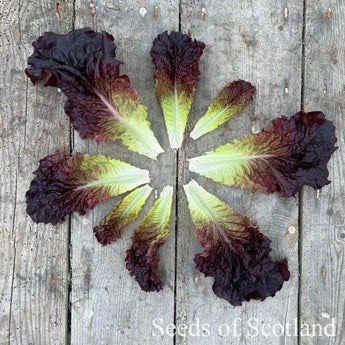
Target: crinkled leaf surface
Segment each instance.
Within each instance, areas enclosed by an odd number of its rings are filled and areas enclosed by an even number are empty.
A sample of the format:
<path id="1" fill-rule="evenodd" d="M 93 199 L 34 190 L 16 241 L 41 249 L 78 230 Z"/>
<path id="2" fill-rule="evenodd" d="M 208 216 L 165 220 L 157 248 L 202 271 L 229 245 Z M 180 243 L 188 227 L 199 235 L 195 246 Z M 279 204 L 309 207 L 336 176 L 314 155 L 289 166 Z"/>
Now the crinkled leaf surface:
<path id="1" fill-rule="evenodd" d="M 169 186 L 165 186 L 158 200 L 157 200 L 144 219 L 141 225 L 136 229 L 132 238 L 132 247 L 127 251 L 126 262 L 126 266 L 132 276 L 134 276 L 136 280 L 144 291 L 158 291 L 162 289 L 163 283 L 157 274 L 159 255 L 158 250 L 165 242 L 165 240 L 169 233 L 169 225 L 172 202 L 173 187 Z"/>
<path id="2" fill-rule="evenodd" d="M 121 232 L 122 228 L 135 220 L 138 216 L 140 211 L 144 205 L 153 188 L 148 185 L 144 186 L 136 189 L 129 194 L 118 203 L 114 207 L 108 215 L 101 221 L 100 225 L 94 228 L 94 232 L 97 239 L 102 245 L 106 245 L 116 241 L 121 236 Z"/>
<path id="3" fill-rule="evenodd" d="M 249 218 L 242 216 L 216 197 L 209 193 L 195 182 L 191 181 L 184 186 L 192 219 L 196 227 L 196 235 L 199 242 L 204 248 L 204 252 L 196 255 L 194 259 L 197 269 L 203 273 L 214 278 L 213 291 L 219 297 L 225 299 L 234 306 L 241 305 L 243 301 L 254 299 L 263 300 L 270 296 L 274 296 L 276 292 L 280 290 L 284 282 L 288 280 L 290 275 L 286 259 L 280 262 L 274 261 L 268 256 L 271 250 L 269 246 L 271 241 L 254 226 L 250 222 Z"/>
<path id="4" fill-rule="evenodd" d="M 212 131 L 222 124 L 226 122 L 241 112 L 246 105 L 253 100 L 256 90 L 254 86 L 249 83 L 242 80 L 238 80 L 233 82 L 222 89 L 217 96 L 211 103 L 206 113 L 197 123 L 194 129 L 190 134 L 191 138 L 196 139 L 207 133 Z"/>
<path id="5" fill-rule="evenodd" d="M 135 90 L 131 89 L 129 78 L 125 75 L 119 75 L 119 67 L 121 63 L 115 59 L 115 47 L 112 36 L 108 32 L 97 33 L 88 28 L 76 30 L 66 35 L 61 35 L 50 32 L 46 33 L 33 43 L 34 53 L 29 57 L 28 62 L 31 67 L 26 69 L 26 73 L 34 84 L 39 81 L 45 80 L 45 86 L 59 87 L 69 99 L 65 104 L 65 112 L 69 116 L 74 127 L 83 139 L 92 138 L 98 142 L 119 139 L 131 150 L 155 159 L 163 150 L 157 141 L 146 118 L 146 107 L 140 104 L 140 100 Z"/>
<path id="6" fill-rule="evenodd" d="M 37 176 L 31 181 L 30 189 L 26 192 L 27 212 L 35 222 L 39 222 L 56 224 L 64 221 L 66 216 L 75 212 L 84 215 L 99 203 L 113 196 L 118 195 L 135 188 L 142 184 L 150 183 L 149 172 L 135 167 L 121 161 L 105 157 L 101 155 L 90 155 L 77 153 L 73 158 L 62 153 L 57 153 L 47 156 L 40 160 L 39 168 L 33 173 Z"/>
<path id="7" fill-rule="evenodd" d="M 318 189 L 329 183 L 327 165 L 332 153 L 336 150 L 335 144 L 336 140 L 333 123 L 325 119 L 324 113 L 318 112 L 305 113 L 300 112 L 288 118 L 283 116 L 272 121 L 273 127 L 258 134 L 246 135 L 243 139 L 221 146 L 214 151 L 206 153 L 206 155 L 190 159 L 188 168 L 192 171 L 226 185 L 249 189 L 254 192 L 262 189 L 266 193 L 278 192 L 285 197 L 291 197 L 305 185 Z"/>
<path id="8" fill-rule="evenodd" d="M 112 36 L 106 32 L 98 33 L 86 28 L 63 35 L 48 32 L 33 43 L 34 52 L 28 61 L 30 66 L 26 71 L 32 82 L 45 81 L 45 85 L 60 88 L 68 98 L 64 109 L 82 138 L 92 138 L 98 142 L 119 139 L 132 150 L 152 158 L 163 152 L 147 121 L 146 108 L 142 105 L 136 91 L 131 88 L 128 76 L 119 74 L 120 61 L 115 60 L 115 47 Z M 328 183 L 327 163 L 335 149 L 334 125 L 319 112 L 297 114 L 288 119 L 284 116 L 273 121 L 273 128 L 256 135 L 248 135 L 205 155 L 190 160 L 190 169 L 224 184 L 268 192 L 278 191 L 284 196 L 293 196 L 305 183 L 317 189 Z M 235 305 L 254 299 L 262 300 L 275 294 L 290 277 L 286 260 L 274 261 L 270 258 L 270 241 L 247 219 L 193 181 L 184 186 L 198 239 L 205 251 L 195 256 L 196 267 L 207 276 L 214 277 L 213 289 L 216 295 Z M 28 213 L 34 221 L 56 224 L 64 221 L 66 216 L 74 212 L 84 215 L 99 202 L 133 189 L 150 181 L 148 171 L 99 155 L 76 154 L 73 158 L 59 153 L 43 158 L 26 195 Z M 155 67 L 155 91 L 160 102 L 172 149 L 181 147 L 188 116 L 199 78 L 199 60 L 205 47 L 203 43 L 176 32 L 165 32 L 156 38 L 150 53 Z M 164 286 L 157 273 L 159 250 L 168 235 L 173 189 L 166 185 L 160 196 L 133 235 L 131 248 L 127 251 L 126 266 L 144 291 L 159 291 Z M 256 89 L 249 83 L 240 80 L 227 85 L 211 103 L 206 113 L 198 122 L 190 137 L 195 139 L 213 130 L 240 112 L 253 98 Z M 152 190 L 146 185 L 135 190 L 120 201 L 94 231 L 97 238 L 103 245 L 116 240 L 121 234 L 121 228 L 136 218 Z"/>
<path id="9" fill-rule="evenodd" d="M 199 60 L 205 47 L 205 44 L 196 40 L 193 41 L 189 36 L 178 32 L 172 32 L 169 34 L 165 31 L 155 39 L 150 53 L 155 67 L 154 77 L 155 83 L 155 91 L 161 105 L 163 113 L 171 147 L 175 149 L 181 147 L 188 116 L 199 79 Z"/>

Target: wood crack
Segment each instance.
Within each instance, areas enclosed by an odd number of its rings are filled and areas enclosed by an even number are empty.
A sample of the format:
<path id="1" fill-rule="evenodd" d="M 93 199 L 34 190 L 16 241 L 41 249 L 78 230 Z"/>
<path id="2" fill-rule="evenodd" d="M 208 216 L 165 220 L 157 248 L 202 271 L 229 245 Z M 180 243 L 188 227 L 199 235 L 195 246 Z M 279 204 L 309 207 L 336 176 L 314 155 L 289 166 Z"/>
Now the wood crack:
<path id="1" fill-rule="evenodd" d="M 13 239 L 13 246 L 14 250 L 13 261 L 12 274 L 10 294 L 10 306 L 9 311 L 8 330 L 8 345 L 10 345 L 11 341 L 11 331 L 12 307 L 13 300 L 14 284 L 15 275 L 16 259 L 16 241 L 15 224 L 16 218 L 17 200 L 18 178 L 18 171 L 20 156 L 20 152 L 19 152 L 17 161 L 17 165 L 15 182 L 15 186 L 14 203 L 13 212 L 12 229 L 11 236 Z"/>

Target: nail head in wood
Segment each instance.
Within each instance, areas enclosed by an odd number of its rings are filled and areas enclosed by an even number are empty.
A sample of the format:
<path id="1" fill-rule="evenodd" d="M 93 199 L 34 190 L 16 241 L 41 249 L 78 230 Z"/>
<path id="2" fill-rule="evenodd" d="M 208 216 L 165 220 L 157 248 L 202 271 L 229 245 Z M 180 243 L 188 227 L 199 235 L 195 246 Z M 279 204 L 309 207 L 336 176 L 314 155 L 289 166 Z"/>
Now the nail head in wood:
<path id="1" fill-rule="evenodd" d="M 289 11 L 287 7 L 284 9 L 284 20 L 287 21 L 288 21 Z"/>
<path id="2" fill-rule="evenodd" d="M 199 13 L 199 17 L 200 21 L 204 22 L 206 17 L 206 11 L 205 7 L 202 7 L 200 12 Z"/>
<path id="3" fill-rule="evenodd" d="M 290 226 L 288 229 L 289 233 L 291 234 L 295 234 L 296 232 L 296 228 L 294 226 Z"/>
<path id="4" fill-rule="evenodd" d="M 160 8 L 158 6 L 154 6 L 153 13 L 153 20 L 156 22 L 158 22 L 160 17 Z"/>
<path id="5" fill-rule="evenodd" d="M 144 17 L 145 17 L 147 13 L 147 9 L 145 7 L 141 7 L 143 8 L 140 8 L 139 12 L 143 18 Z"/>
<path id="6" fill-rule="evenodd" d="M 284 90 L 285 94 L 288 94 L 289 90 L 288 87 L 288 83 L 289 82 L 285 81 L 285 85 Z"/>
<path id="7" fill-rule="evenodd" d="M 89 5 L 91 14 L 94 15 L 96 13 L 96 9 L 94 4 L 93 3 L 89 3 L 91 4 Z"/>
<path id="8" fill-rule="evenodd" d="M 319 189 L 317 190 L 316 191 L 316 196 L 315 194 L 316 200 L 318 200 L 320 199 L 320 189 Z"/>
<path id="9" fill-rule="evenodd" d="M 199 280 L 199 271 L 197 270 L 195 270 L 194 279 L 195 285 L 197 285 Z"/>

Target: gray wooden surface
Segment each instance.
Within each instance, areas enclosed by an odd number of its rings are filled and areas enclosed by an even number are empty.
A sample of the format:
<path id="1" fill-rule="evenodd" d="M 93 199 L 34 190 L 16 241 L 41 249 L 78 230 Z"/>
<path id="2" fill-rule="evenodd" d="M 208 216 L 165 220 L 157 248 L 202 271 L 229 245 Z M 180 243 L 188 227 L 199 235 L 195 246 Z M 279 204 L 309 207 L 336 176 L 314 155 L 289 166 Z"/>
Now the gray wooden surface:
<path id="1" fill-rule="evenodd" d="M 318 345 L 329 344 L 340 345 L 345 343 L 345 210 L 344 194 L 345 188 L 344 172 L 345 164 L 344 138 L 345 120 L 344 114 L 345 106 L 345 24 L 344 20 L 345 6 L 345 1 L 327 1 L 323 0 L 317 3 L 311 2 L 306 6 L 306 23 L 304 93 L 303 104 L 305 109 L 315 108 L 322 109 L 336 125 L 336 132 L 339 148 L 335 153 L 329 165 L 331 184 L 322 189 L 318 195 L 312 190 L 306 188 L 302 193 L 303 197 L 301 201 L 301 271 L 300 292 L 301 322 L 309 323 L 316 319 L 322 324 L 328 324 L 330 319 L 334 318 L 338 332 L 337 336 L 328 342 L 324 339 L 304 339 L 304 345 Z M 320 6 L 328 9 L 326 14 L 320 10 Z"/>
<path id="2" fill-rule="evenodd" d="M 47 345 L 226 344 L 343 345 L 345 336 L 345 256 L 344 183 L 345 35 L 345 1 L 269 0 L 261 2 L 216 0 L 212 1 L 185 0 L 177 1 L 121 0 L 99 1 L 66 0 L 50 1 L 34 0 L 11 2 L 0 0 L 1 25 L 0 104 L 0 285 L 0 344 Z M 125 268 L 124 259 L 132 232 L 143 216 L 127 228 L 122 240 L 105 248 L 99 245 L 93 236 L 92 229 L 112 207 L 116 198 L 97 206 L 87 217 L 72 216 L 70 222 L 56 227 L 33 223 L 25 212 L 25 194 L 39 159 L 55 151 L 102 153 L 150 170 L 154 178 L 152 186 L 160 192 L 165 184 L 172 184 L 177 192 L 171 219 L 170 236 L 162 250 L 159 271 L 165 282 L 165 289 L 158 293 L 143 293 Z M 148 109 L 148 117 L 159 140 L 166 152 L 155 162 L 129 152 L 119 142 L 98 145 L 91 141 L 83 141 L 71 129 L 63 110 L 64 96 L 55 90 L 32 86 L 23 73 L 27 58 L 32 52 L 31 42 L 46 31 L 65 32 L 88 25 L 97 31 L 106 30 L 114 35 L 119 59 L 125 62 L 122 71 L 127 73 Z M 187 159 L 245 134 L 269 126 L 271 119 L 282 114 L 291 115 L 302 109 L 306 111 L 321 110 L 336 124 L 339 149 L 329 163 L 331 184 L 318 193 L 305 187 L 299 198 L 282 200 L 276 195 L 254 194 L 218 185 L 188 172 Z M 262 232 L 270 237 L 275 257 L 288 257 L 291 278 L 277 295 L 262 302 L 252 301 L 236 308 L 212 295 L 212 278 L 205 278 L 194 270 L 193 255 L 201 249 L 195 240 L 182 186 L 191 177 L 259 225 Z M 243 77 L 257 86 L 256 101 L 238 117 L 194 142 L 187 139 L 178 154 L 170 150 L 160 108 L 153 91 L 152 66 L 149 53 L 153 39 L 164 30 L 179 30 L 205 42 L 207 46 L 201 61 L 201 79 L 189 119 L 188 132 L 205 111 L 209 102 L 227 82 Z M 336 335 L 318 337 L 261 335 L 248 337 L 250 319 L 259 324 L 280 324 L 286 330 L 289 324 L 329 324 L 333 318 L 337 328 Z M 210 334 L 200 332 L 199 336 L 154 336 L 160 332 L 153 324 L 155 318 L 161 318 L 163 328 L 172 322 L 177 325 L 209 324 Z M 232 334 L 222 337 L 217 330 L 223 324 L 229 325 Z M 145 210 L 152 206 L 155 198 L 152 194 Z M 234 321 L 238 323 L 237 337 L 233 328 Z"/>

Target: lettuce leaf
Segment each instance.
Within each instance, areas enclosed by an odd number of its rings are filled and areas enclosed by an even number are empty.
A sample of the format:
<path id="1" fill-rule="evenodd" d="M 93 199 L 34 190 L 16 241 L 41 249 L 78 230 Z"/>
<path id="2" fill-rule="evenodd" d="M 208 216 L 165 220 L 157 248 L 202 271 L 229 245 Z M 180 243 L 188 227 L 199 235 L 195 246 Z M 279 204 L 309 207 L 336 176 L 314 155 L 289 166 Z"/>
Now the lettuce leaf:
<path id="1" fill-rule="evenodd" d="M 271 250 L 269 246 L 271 241 L 265 236 L 259 232 L 258 228 L 251 224 L 249 218 L 242 216 L 216 197 L 209 193 L 195 182 L 191 180 L 184 188 L 187 198 L 192 220 L 196 227 L 196 236 L 198 241 L 204 248 L 204 252 L 196 255 L 194 259 L 197 269 L 203 273 L 214 278 L 213 291 L 218 297 L 226 299 L 230 303 L 235 306 L 241 305 L 243 301 L 248 301 L 252 299 L 263 300 L 270 296 L 274 296 L 276 292 L 280 290 L 284 282 L 288 280 L 290 276 L 286 259 L 280 262 L 274 261 L 268 256 Z"/>
<path id="2" fill-rule="evenodd" d="M 314 112 L 306 113 L 300 112 L 288 118 L 283 116 L 272 121 L 273 127 L 258 134 L 245 135 L 243 139 L 218 147 L 215 151 L 207 153 L 203 156 L 193 158 L 189 160 L 189 170 L 226 185 L 249 189 L 253 192 L 261 190 L 267 193 L 279 192 L 284 197 L 292 197 L 306 184 L 318 190 L 329 183 L 327 165 L 332 153 L 338 148 L 334 146 L 337 140 L 334 133 L 335 128 L 332 122 L 327 120 L 322 112 Z"/>
<path id="3" fill-rule="evenodd" d="M 122 228 L 132 222 L 138 217 L 139 213 L 146 201 L 150 194 L 153 188 L 148 185 L 144 186 L 136 189 L 129 194 L 123 199 L 118 203 L 115 206 L 111 211 L 101 222 L 99 226 L 94 227 L 94 232 L 97 239 L 104 246 L 111 243 L 116 241 L 121 236 L 121 232 Z"/>
<path id="4" fill-rule="evenodd" d="M 169 34 L 165 31 L 155 39 L 150 53 L 155 67 L 154 77 L 155 83 L 155 92 L 161 105 L 168 134 L 171 148 L 177 149 L 181 147 L 188 116 L 199 79 L 199 60 L 205 47 L 205 44 L 196 40 L 193 41 L 189 36 L 178 32 L 172 32 Z"/>
<path id="5" fill-rule="evenodd" d="M 163 283 L 158 276 L 157 272 L 159 257 L 159 249 L 165 242 L 165 240 L 169 233 L 169 225 L 172 203 L 173 187 L 169 186 L 165 186 L 159 198 L 147 214 L 140 226 L 136 229 L 132 238 L 132 247 L 127 251 L 126 262 L 126 267 L 134 277 L 144 291 L 160 291 L 163 287 Z"/>
<path id="6" fill-rule="evenodd" d="M 214 130 L 221 125 L 240 113 L 247 104 L 253 100 L 256 90 L 254 86 L 249 83 L 242 80 L 238 80 L 233 82 L 222 89 L 217 96 L 211 103 L 206 113 L 197 123 L 190 135 L 194 140 L 209 132 Z"/>
<path id="7" fill-rule="evenodd" d="M 75 212 L 84 215 L 99 203 L 109 198 L 133 189 L 139 186 L 150 182 L 149 172 L 135 167 L 123 162 L 100 155 L 91 155 L 78 153 L 74 156 L 70 157 L 62 153 L 58 153 L 47 156 L 40 160 L 39 168 L 34 173 L 36 176 L 32 181 L 29 189 L 26 194 L 27 212 L 36 223 L 42 222 L 55 224 L 64 222 L 66 216 Z"/>
<path id="8" fill-rule="evenodd" d="M 26 73 L 34 84 L 45 79 L 45 86 L 57 87 L 62 90 L 68 99 L 65 104 L 65 112 L 69 116 L 74 127 L 83 139 L 91 138 L 98 142 L 119 139 L 131 150 L 155 159 L 163 150 L 157 141 L 146 118 L 146 107 L 140 104 L 140 100 L 136 91 L 131 88 L 128 76 L 119 74 L 119 67 L 121 63 L 115 59 L 115 47 L 112 36 L 108 32 L 97 33 L 88 28 L 76 30 L 65 35 L 48 32 L 33 42 L 34 52 L 28 59 L 28 63 L 31 67 L 26 69 Z"/>

